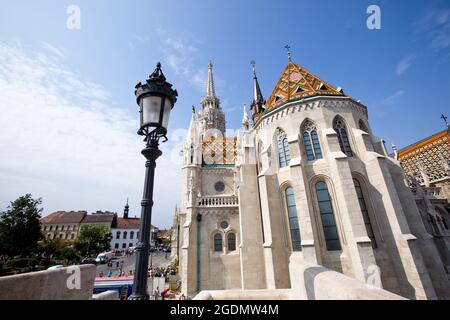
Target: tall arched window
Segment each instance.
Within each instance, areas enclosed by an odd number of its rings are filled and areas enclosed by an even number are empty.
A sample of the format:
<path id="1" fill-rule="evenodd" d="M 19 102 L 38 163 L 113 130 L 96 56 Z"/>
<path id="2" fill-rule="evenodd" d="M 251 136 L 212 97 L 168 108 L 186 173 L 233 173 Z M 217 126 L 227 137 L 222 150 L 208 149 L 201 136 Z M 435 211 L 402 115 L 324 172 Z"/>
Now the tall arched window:
<path id="1" fill-rule="evenodd" d="M 346 154 L 348 157 L 352 157 L 353 155 L 349 141 L 347 130 L 344 122 L 341 118 L 337 117 L 334 121 L 333 126 L 334 130 L 336 131 L 340 147 L 342 152 Z"/>
<path id="2" fill-rule="evenodd" d="M 130 234 L 130 239 L 134 239 L 134 231 L 131 231 Z"/>
<path id="3" fill-rule="evenodd" d="M 288 142 L 286 135 L 283 131 L 279 129 L 278 132 L 277 142 L 278 144 L 278 154 L 280 167 L 284 167 L 289 165 L 291 159 L 289 147 Z"/>
<path id="4" fill-rule="evenodd" d="M 229 233 L 227 239 L 227 243 L 228 251 L 235 251 L 236 249 L 236 237 L 235 233 Z"/>
<path id="5" fill-rule="evenodd" d="M 214 251 L 217 252 L 221 252 L 223 251 L 222 240 L 222 235 L 219 233 L 218 233 L 214 235 Z"/>
<path id="6" fill-rule="evenodd" d="M 292 187 L 288 187 L 285 191 L 286 204 L 287 208 L 289 224 L 290 232 L 291 236 L 292 248 L 293 251 L 301 251 L 301 239 L 297 213 L 295 199 L 294 192 Z"/>
<path id="7" fill-rule="evenodd" d="M 302 128 L 303 139 L 308 160 L 310 161 L 322 158 L 322 154 L 316 126 L 312 121 L 307 120 L 303 125 Z"/>
<path id="8" fill-rule="evenodd" d="M 370 238 L 372 245 L 373 249 L 377 247 L 377 245 L 372 226 L 368 212 L 367 206 L 365 201 L 360 182 L 356 179 L 353 179 L 354 184 L 356 191 L 360 207 L 368 236 Z"/>
<path id="9" fill-rule="evenodd" d="M 127 239 L 127 233 L 125 230 L 123 233 L 123 239 Z"/>
<path id="10" fill-rule="evenodd" d="M 121 232 L 119 231 L 117 231 L 116 234 L 116 239 L 120 239 Z"/>
<path id="11" fill-rule="evenodd" d="M 318 201 L 320 213 L 324 234 L 326 245 L 327 250 L 332 251 L 336 251 L 341 250 L 341 247 L 338 232 L 333 210 L 332 202 L 328 190 L 326 183 L 322 181 L 316 182 L 316 193 Z"/>

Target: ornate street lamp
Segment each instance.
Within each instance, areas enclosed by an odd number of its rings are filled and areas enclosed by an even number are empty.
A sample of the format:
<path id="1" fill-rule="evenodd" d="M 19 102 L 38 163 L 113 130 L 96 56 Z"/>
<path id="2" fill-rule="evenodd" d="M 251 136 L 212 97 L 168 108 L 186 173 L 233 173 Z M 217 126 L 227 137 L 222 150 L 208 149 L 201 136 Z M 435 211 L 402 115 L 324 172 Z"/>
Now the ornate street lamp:
<path id="1" fill-rule="evenodd" d="M 171 110 L 176 102 L 178 94 L 177 91 L 172 89 L 172 84 L 168 83 L 161 69 L 161 64 L 158 63 L 155 70 L 143 85 L 140 81 L 136 86 L 135 94 L 140 110 L 140 127 L 138 131 L 139 135 L 145 136 L 146 147 L 140 152 L 146 157 L 146 173 L 144 185 L 143 198 L 141 204 L 141 219 L 139 235 L 139 241 L 136 248 L 136 259 L 133 288 L 133 292 L 128 299 L 133 300 L 148 300 L 149 296 L 147 292 L 148 266 L 149 260 L 151 229 L 151 220 L 153 201 L 154 172 L 156 165 L 156 160 L 162 153 L 158 147 L 160 138 L 164 138 L 163 142 L 167 141 L 167 128 Z"/>

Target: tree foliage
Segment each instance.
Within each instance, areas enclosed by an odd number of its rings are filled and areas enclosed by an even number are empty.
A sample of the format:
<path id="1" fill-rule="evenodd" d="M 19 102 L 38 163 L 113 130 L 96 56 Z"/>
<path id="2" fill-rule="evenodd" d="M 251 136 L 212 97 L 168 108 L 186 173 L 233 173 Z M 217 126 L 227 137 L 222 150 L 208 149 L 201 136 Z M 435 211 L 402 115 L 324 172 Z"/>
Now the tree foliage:
<path id="1" fill-rule="evenodd" d="M 19 197 L 8 206 L 6 211 L 0 211 L 0 254 L 5 254 L 10 257 L 18 255 L 23 256 L 27 256 L 31 253 L 36 252 L 37 248 L 38 242 L 43 236 L 41 231 L 40 220 L 42 209 L 38 207 L 42 202 L 41 198 L 37 199 L 33 199 L 31 194 L 27 194 L 27 195 Z"/>
<path id="2" fill-rule="evenodd" d="M 97 254 L 105 251 L 110 248 L 110 243 L 112 236 L 110 229 L 104 225 L 82 225 L 78 238 L 74 244 L 76 250 L 84 255 Z"/>

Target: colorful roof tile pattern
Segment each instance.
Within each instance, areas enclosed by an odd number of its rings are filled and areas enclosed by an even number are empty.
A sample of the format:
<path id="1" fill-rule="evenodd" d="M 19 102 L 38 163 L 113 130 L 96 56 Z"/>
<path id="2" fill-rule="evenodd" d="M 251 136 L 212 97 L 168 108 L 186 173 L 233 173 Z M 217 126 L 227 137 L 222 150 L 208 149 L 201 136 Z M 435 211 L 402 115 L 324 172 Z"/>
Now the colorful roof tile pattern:
<path id="1" fill-rule="evenodd" d="M 445 130 L 398 151 L 398 159 L 406 175 L 415 177 L 420 183 L 424 183 L 424 179 L 420 172 L 423 171 L 428 177 L 431 182 L 442 179 L 448 178 L 445 162 L 449 163 L 450 159 L 450 134 L 448 130 Z"/>
<path id="2" fill-rule="evenodd" d="M 237 138 L 220 138 L 211 137 L 207 138 L 202 138 L 203 164 L 208 165 L 234 165 L 236 160 L 237 152 Z"/>
<path id="3" fill-rule="evenodd" d="M 317 76 L 295 63 L 290 62 L 285 68 L 266 104 L 266 111 L 291 100 L 295 100 L 309 97 L 317 95 L 346 96 L 341 89 L 340 91 L 330 84 L 324 81 Z"/>

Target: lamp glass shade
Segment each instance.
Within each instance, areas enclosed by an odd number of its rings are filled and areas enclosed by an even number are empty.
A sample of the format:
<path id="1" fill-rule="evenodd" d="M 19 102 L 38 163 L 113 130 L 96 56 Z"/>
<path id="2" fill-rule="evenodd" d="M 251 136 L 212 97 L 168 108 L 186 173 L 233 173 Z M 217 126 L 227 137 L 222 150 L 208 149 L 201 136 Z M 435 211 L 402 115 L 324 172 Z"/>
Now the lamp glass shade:
<path id="1" fill-rule="evenodd" d="M 142 99 L 142 120 L 141 127 L 150 125 L 153 126 L 160 126 L 161 124 L 159 123 L 160 117 L 162 98 L 158 96 L 147 96 Z"/>
<path id="2" fill-rule="evenodd" d="M 168 124 L 171 111 L 172 107 L 172 105 L 171 101 L 167 98 L 165 100 L 164 109 L 164 113 L 162 123 L 162 127 L 166 129 L 168 128 Z"/>

